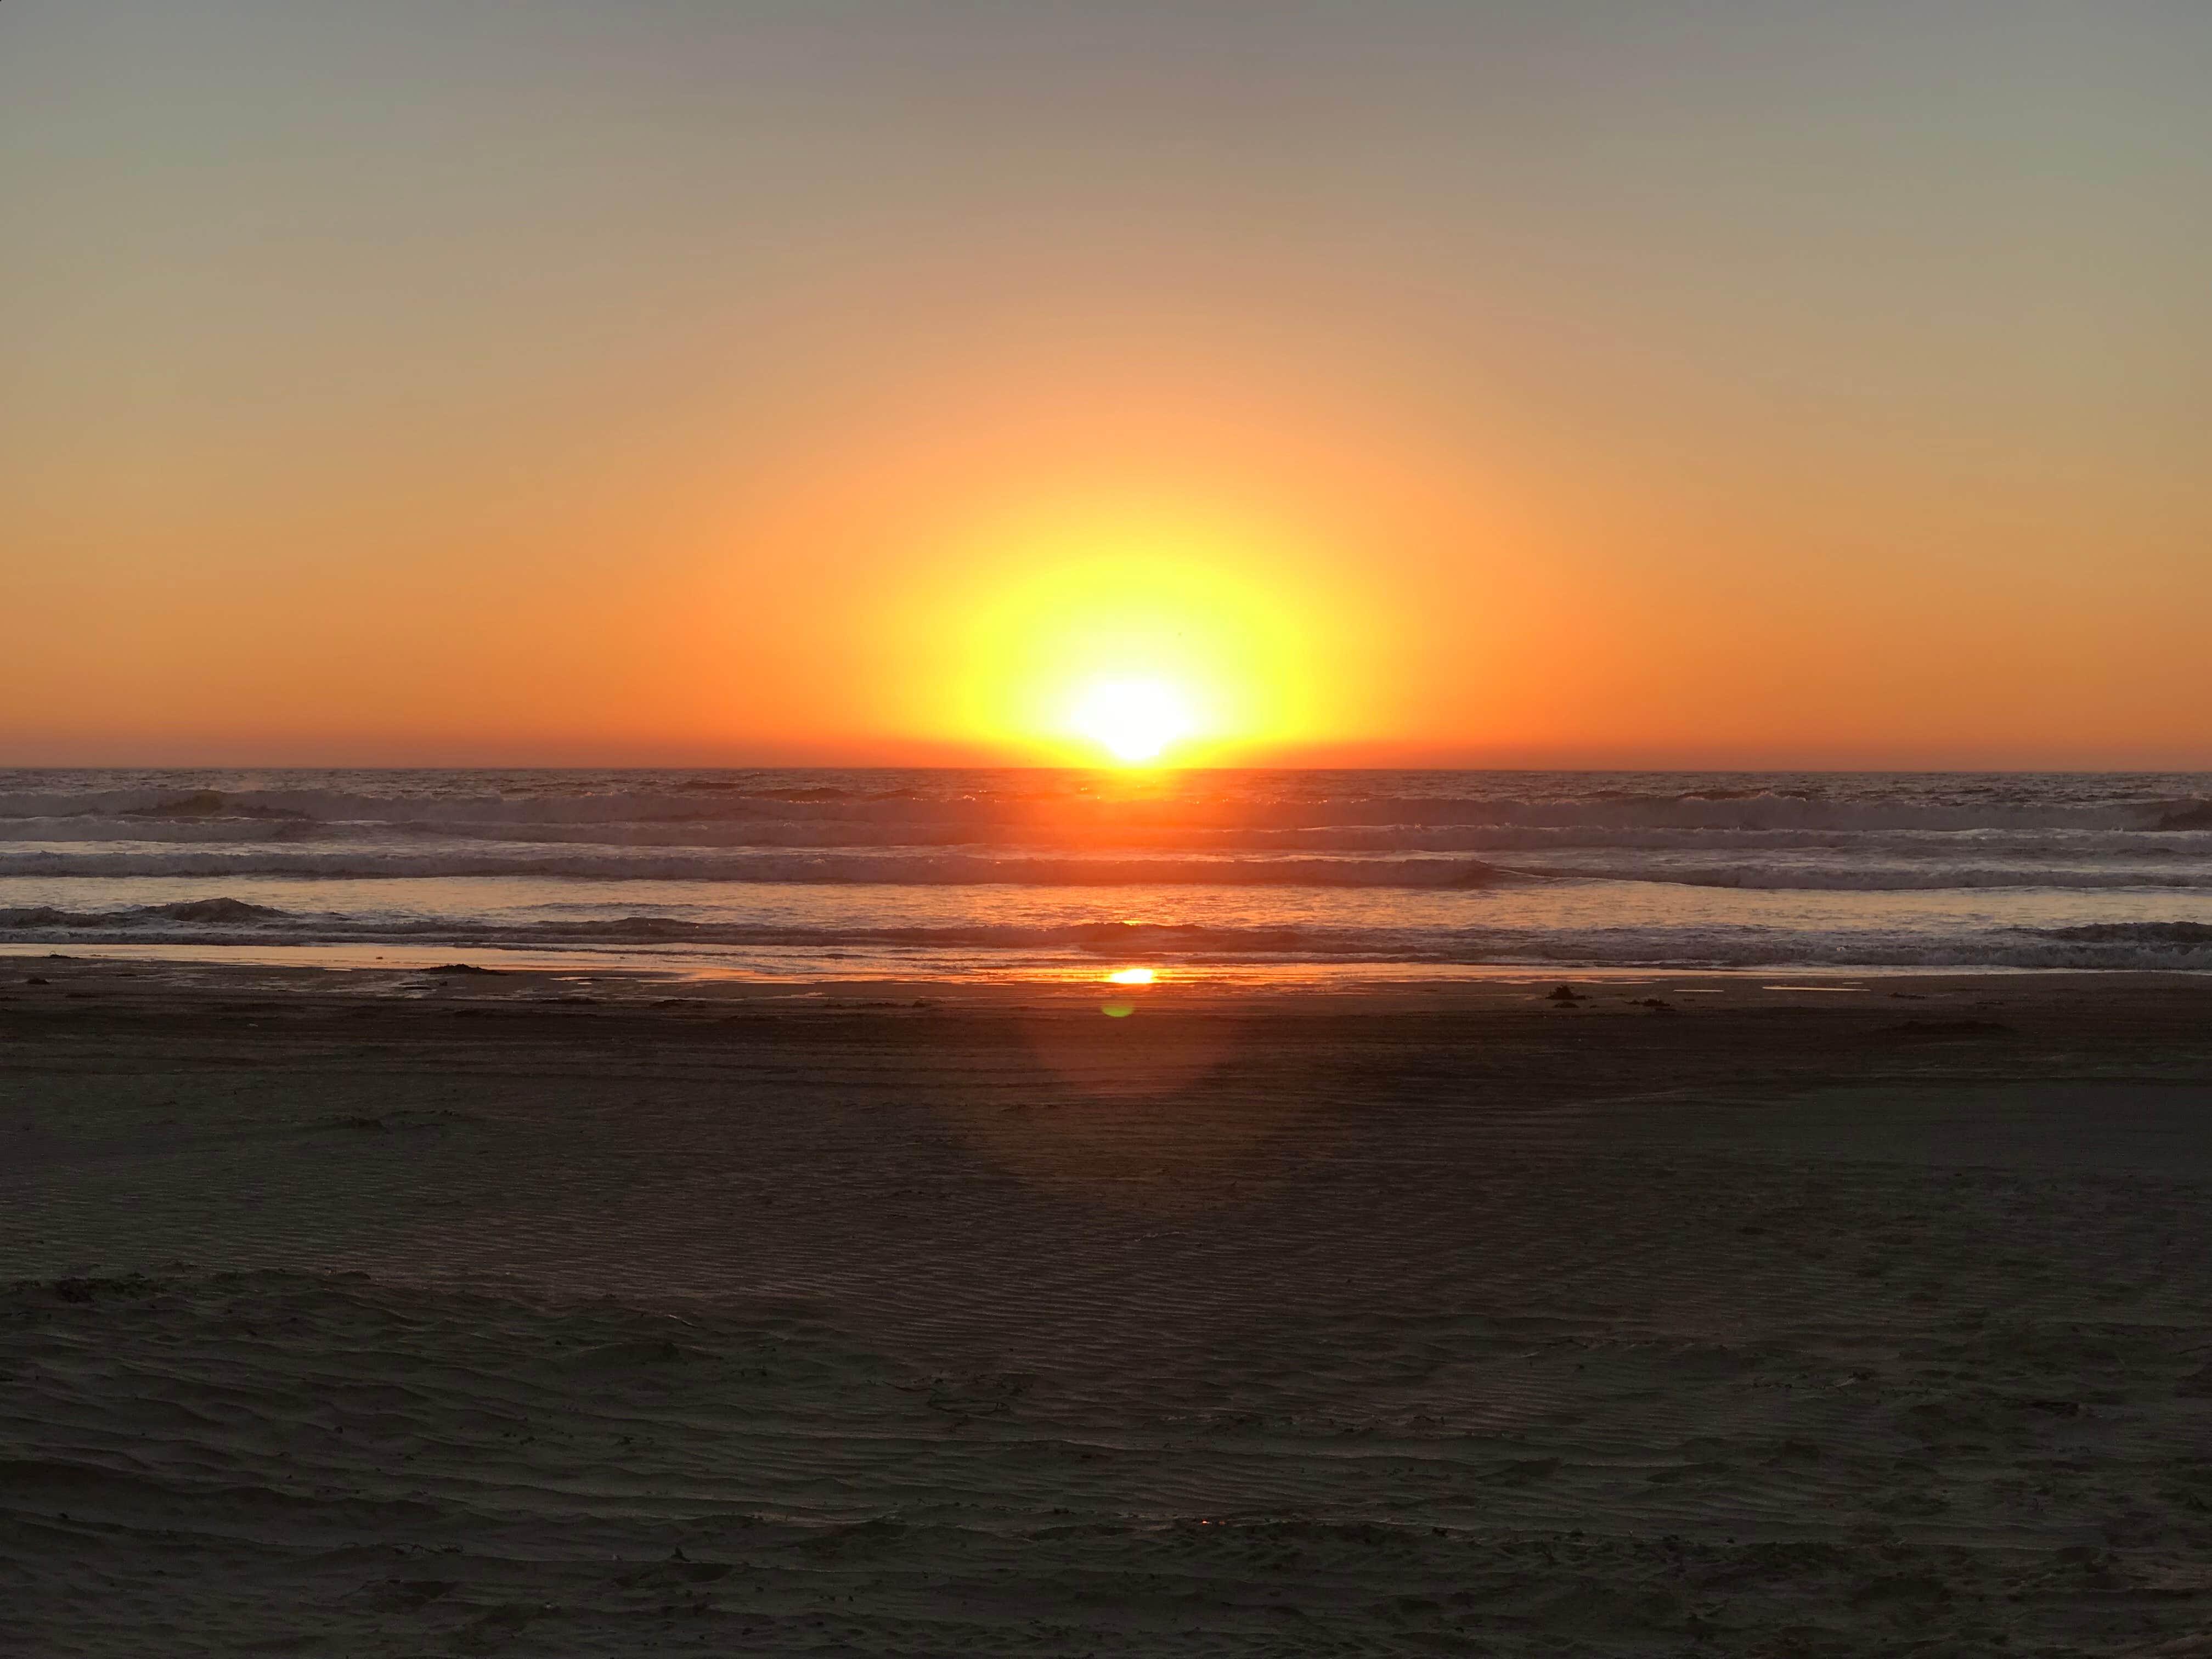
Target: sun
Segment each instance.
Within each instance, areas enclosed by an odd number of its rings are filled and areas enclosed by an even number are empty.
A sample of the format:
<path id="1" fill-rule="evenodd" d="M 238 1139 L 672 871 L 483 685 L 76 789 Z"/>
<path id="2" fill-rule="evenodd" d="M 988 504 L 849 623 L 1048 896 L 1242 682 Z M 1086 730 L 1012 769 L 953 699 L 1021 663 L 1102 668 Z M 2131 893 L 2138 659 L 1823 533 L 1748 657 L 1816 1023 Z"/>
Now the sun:
<path id="1" fill-rule="evenodd" d="M 899 599 L 898 639 L 920 643 L 906 672 L 916 687 L 909 716 L 917 726 L 1042 765 L 1117 769 L 1134 774 L 1239 763 L 1291 744 L 1334 739 L 1354 713 L 1345 691 L 1376 679 L 1327 643 L 1332 639 L 1381 637 L 1362 620 L 1367 607 L 1316 574 L 1328 554 L 1314 528 L 1254 508 L 1170 494 L 1154 500 L 1052 495 L 953 520 L 941 533 L 945 558 L 957 561 L 964 574 Z"/>
<path id="2" fill-rule="evenodd" d="M 1196 726 L 1186 700 L 1170 684 L 1152 678 L 1101 680 L 1083 690 L 1076 702 L 1068 724 L 1074 732 L 1100 747 L 1119 764 L 1135 766 L 1154 763 L 1175 743 L 1193 734 Z"/>

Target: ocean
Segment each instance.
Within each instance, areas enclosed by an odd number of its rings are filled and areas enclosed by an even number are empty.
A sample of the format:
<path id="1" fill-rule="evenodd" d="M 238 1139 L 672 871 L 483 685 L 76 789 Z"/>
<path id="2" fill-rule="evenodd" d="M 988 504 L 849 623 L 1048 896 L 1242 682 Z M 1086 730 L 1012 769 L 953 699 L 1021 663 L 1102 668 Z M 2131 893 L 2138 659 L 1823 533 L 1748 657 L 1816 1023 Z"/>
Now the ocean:
<path id="1" fill-rule="evenodd" d="M 1033 770 L 104 770 L 0 771 L 0 946 L 265 961 L 562 963 L 799 980 L 1080 975 L 1133 964 L 1180 976 L 1421 976 L 1488 969 L 2212 969 L 2212 775 L 1251 770 L 1121 775 Z"/>

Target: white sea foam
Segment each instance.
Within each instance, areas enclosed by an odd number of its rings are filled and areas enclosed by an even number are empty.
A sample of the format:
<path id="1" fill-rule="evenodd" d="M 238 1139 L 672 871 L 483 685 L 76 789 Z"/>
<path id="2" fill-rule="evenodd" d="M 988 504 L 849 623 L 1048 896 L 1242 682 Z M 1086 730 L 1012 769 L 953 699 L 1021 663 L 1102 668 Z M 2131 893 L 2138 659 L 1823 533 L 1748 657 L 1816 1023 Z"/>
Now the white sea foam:
<path id="1" fill-rule="evenodd" d="M 184 851 L 163 844 L 34 844 L 0 852 L 0 877 L 295 878 L 334 880 L 513 878 L 783 884 L 1088 887 L 1200 885 L 1479 889 L 1513 880 L 1599 881 L 1727 888 L 1879 892 L 2012 888 L 2212 890 L 2212 857 L 2114 860 L 2105 862 L 1943 862 L 1966 849 L 1936 849 L 1916 862 L 1856 853 L 1826 860 L 1762 859 L 1749 851 L 1697 861 L 1585 857 L 1570 863 L 1529 857 L 1510 866 L 1454 855 L 1059 855 L 1024 851 L 688 849 L 612 847 L 549 854 L 528 846 L 434 848 L 379 845 L 298 851 L 259 842 Z"/>
<path id="2" fill-rule="evenodd" d="M 1320 924 L 1269 927 L 1084 921 L 1036 924 L 828 927 L 787 922 L 750 923 L 637 914 L 561 921 L 484 921 L 457 916 L 375 920 L 331 913 L 286 913 L 245 902 L 217 899 L 106 911 L 75 911 L 48 906 L 0 909 L 0 937 L 18 942 L 204 945 L 277 942 L 533 949 L 576 947 L 603 951 L 720 948 L 752 952 L 862 954 L 892 962 L 921 955 L 1042 961 L 1056 956 L 1206 964 L 1259 960 L 1623 967 L 1771 967 L 1816 965 L 2212 970 L 2212 923 L 2160 922 L 2000 930 L 1977 938 L 1939 938 L 1876 929 L 1843 935 L 1792 929 L 1627 927 L 1409 929 Z"/>
<path id="3" fill-rule="evenodd" d="M 747 849 L 689 854 L 629 851 L 565 855 L 358 848 L 344 851 L 291 853 L 260 848 L 195 852 L 118 850 L 106 844 L 94 850 L 0 852 L 0 876 L 237 878 L 246 876 L 349 879 L 528 878 L 823 884 L 1085 886 L 1226 885 L 1476 888 L 1510 878 L 1492 866 L 1466 859 L 1054 857 L 955 853 L 766 854 Z"/>

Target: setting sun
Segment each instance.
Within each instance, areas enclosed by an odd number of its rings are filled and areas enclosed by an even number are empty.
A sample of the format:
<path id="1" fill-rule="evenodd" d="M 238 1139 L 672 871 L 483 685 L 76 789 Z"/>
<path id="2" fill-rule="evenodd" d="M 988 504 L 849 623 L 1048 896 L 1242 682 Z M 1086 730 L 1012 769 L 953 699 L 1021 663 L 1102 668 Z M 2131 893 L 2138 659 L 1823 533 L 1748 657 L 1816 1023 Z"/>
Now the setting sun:
<path id="1" fill-rule="evenodd" d="M 959 575 L 890 596 L 884 613 L 896 627 L 892 652 L 907 653 L 915 731 L 1050 765 L 1188 768 L 1250 763 L 1249 757 L 1358 729 L 1372 717 L 1358 624 L 1371 608 L 1355 584 L 1325 571 L 1323 552 L 1337 544 L 1318 511 L 1304 525 L 1249 504 L 1188 495 L 1091 497 L 1055 492 L 1013 505 L 945 514 L 945 527 L 921 544 Z"/>
<path id="2" fill-rule="evenodd" d="M 0 222 L 21 339 L 0 382 L 0 1148 L 28 1150 L 0 1219 L 0 1458 L 9 1648 L 35 1655 L 276 1650 L 658 1652 L 679 1622 L 772 1651 L 1395 1651 L 2211 1655 L 2212 1232 L 2212 0 L 116 0 L 0 3 Z M 279 1513 L 345 1543 L 311 1564 Z"/>
<path id="3" fill-rule="evenodd" d="M 1156 762 L 1170 745 L 1193 733 L 1194 723 L 1186 701 L 1171 687 L 1157 680 L 1107 680 L 1091 684 L 1079 696 L 1069 724 L 1077 733 L 1102 747 L 1116 762 L 1127 766 Z"/>

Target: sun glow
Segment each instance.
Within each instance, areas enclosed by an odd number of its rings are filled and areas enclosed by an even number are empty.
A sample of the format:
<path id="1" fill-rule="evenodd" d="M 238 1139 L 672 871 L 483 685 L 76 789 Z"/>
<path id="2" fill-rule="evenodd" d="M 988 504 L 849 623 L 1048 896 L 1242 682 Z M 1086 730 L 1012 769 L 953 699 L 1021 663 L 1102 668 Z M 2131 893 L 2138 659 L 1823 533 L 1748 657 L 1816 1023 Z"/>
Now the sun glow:
<path id="1" fill-rule="evenodd" d="M 1157 679 L 1105 679 L 1088 685 L 1078 697 L 1067 724 L 1076 734 L 1098 745 L 1119 764 L 1133 766 L 1156 763 L 1172 744 L 1192 735 L 1194 723 L 1187 701 L 1171 686 Z"/>
<path id="2" fill-rule="evenodd" d="M 966 574 L 898 612 L 904 637 L 935 642 L 942 666 L 917 669 L 925 690 L 914 707 L 943 730 L 1048 763 L 1130 769 L 1248 763 L 1286 741 L 1312 741 L 1361 712 L 1333 691 L 1365 682 L 1322 644 L 1357 632 L 1337 625 L 1360 608 L 1317 574 L 1313 538 L 1276 520 L 1186 501 L 1140 507 L 1053 499 L 946 532 L 948 553 Z"/>
<path id="3" fill-rule="evenodd" d="M 1133 967 L 1113 971 L 1105 976 L 1108 982 L 1121 985 L 1149 985 L 1154 982 L 1157 970 L 1146 967 Z"/>

